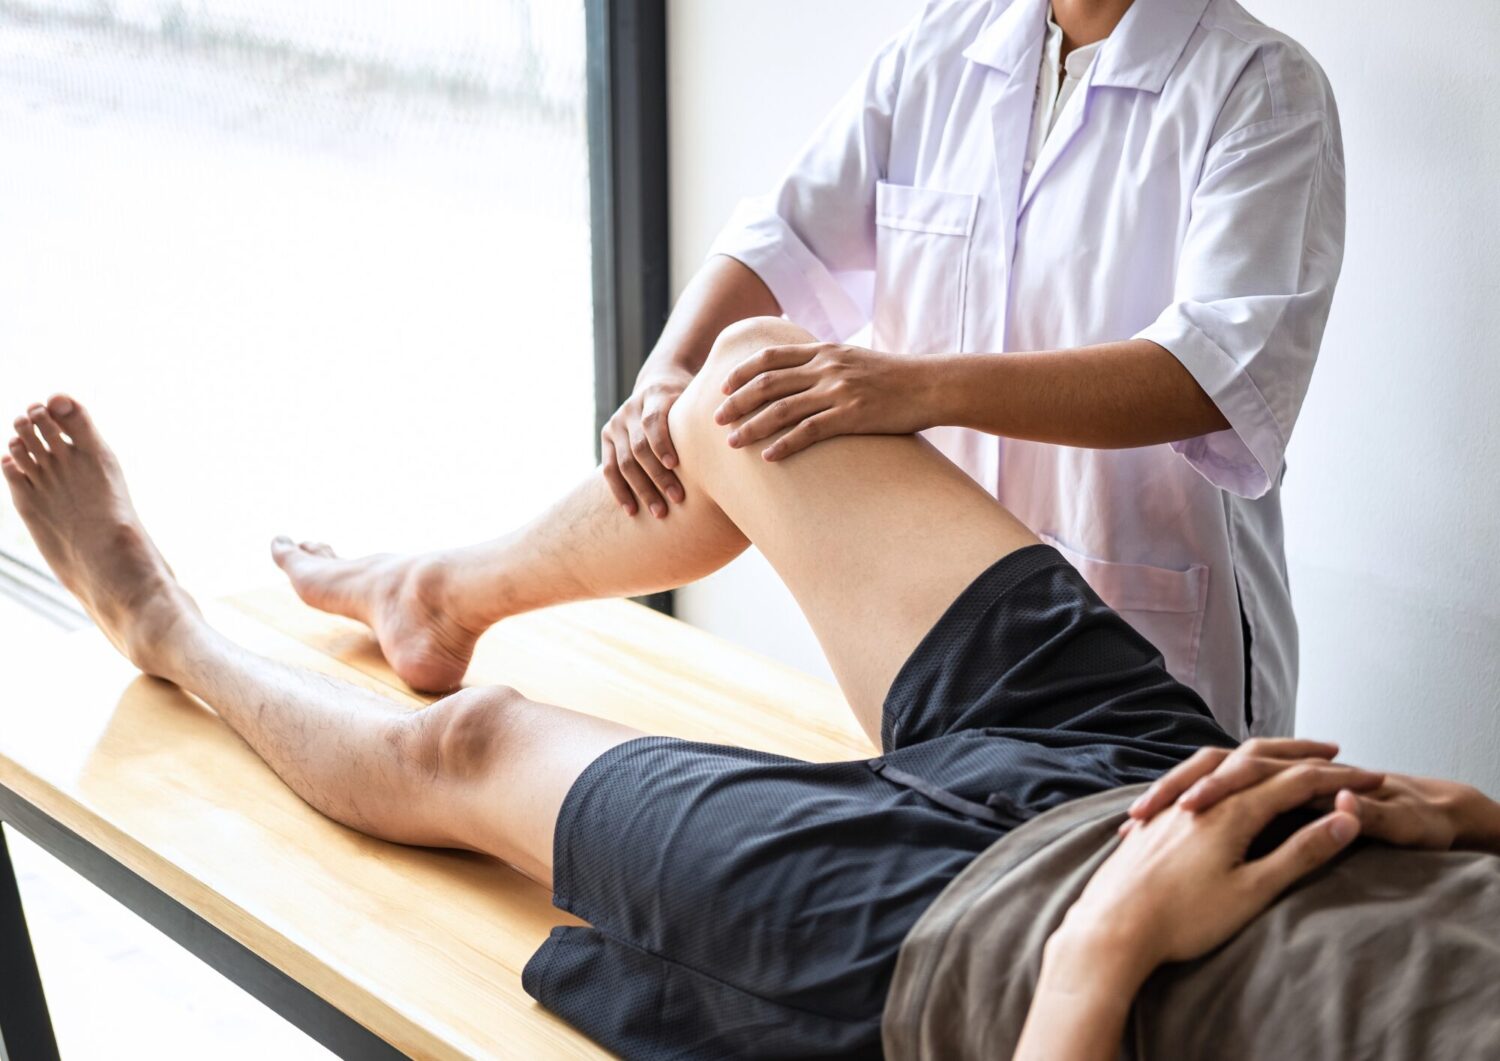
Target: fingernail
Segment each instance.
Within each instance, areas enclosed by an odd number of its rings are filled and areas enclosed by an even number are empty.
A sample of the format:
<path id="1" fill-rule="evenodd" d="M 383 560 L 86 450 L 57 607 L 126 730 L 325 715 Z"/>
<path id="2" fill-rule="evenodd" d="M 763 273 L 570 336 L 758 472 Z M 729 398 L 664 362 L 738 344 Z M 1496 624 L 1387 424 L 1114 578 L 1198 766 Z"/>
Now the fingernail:
<path id="1" fill-rule="evenodd" d="M 55 400 L 55 411 L 57 415 L 66 416 L 73 412 L 73 403 L 65 397 L 61 397 Z"/>
<path id="2" fill-rule="evenodd" d="M 658 503 L 654 503 L 650 506 L 652 514 L 658 518 L 661 518 L 665 516 L 666 512 L 665 506 Z"/>
<path id="3" fill-rule="evenodd" d="M 669 495 L 675 503 L 682 503 L 686 497 L 680 488 L 674 488 L 669 491 Z"/>
<path id="4" fill-rule="evenodd" d="M 732 432 L 727 437 L 727 441 L 730 447 L 735 448 L 739 447 L 739 437 L 737 433 Z"/>
<path id="5" fill-rule="evenodd" d="M 1330 831 L 1334 839 L 1340 843 L 1346 843 L 1352 839 L 1357 831 L 1357 824 L 1347 816 L 1340 815 L 1333 820 L 1330 827 Z"/>
<path id="6" fill-rule="evenodd" d="M 677 459 L 674 453 L 669 452 L 663 455 L 662 460 L 665 467 L 669 469 L 674 469 L 677 465 Z"/>
<path id="7" fill-rule="evenodd" d="M 1141 810 L 1145 805 L 1147 800 L 1148 794 L 1144 793 L 1135 799 L 1129 807 L 1127 813 L 1133 814 Z"/>
<path id="8" fill-rule="evenodd" d="M 770 461 L 774 461 L 780 457 L 781 453 L 779 449 L 774 447 L 766 449 L 763 454 L 765 460 Z"/>

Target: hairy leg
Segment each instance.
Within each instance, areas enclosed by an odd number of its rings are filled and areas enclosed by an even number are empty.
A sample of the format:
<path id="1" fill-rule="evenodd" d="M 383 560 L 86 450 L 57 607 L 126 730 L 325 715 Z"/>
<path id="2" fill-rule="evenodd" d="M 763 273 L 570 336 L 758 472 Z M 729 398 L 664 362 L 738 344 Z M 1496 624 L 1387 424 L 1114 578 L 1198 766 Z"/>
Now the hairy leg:
<path id="1" fill-rule="evenodd" d="M 370 624 L 396 674 L 415 688 L 442 691 L 459 685 L 479 636 L 492 624 L 521 612 L 574 600 L 639 595 L 675 588 L 714 572 L 747 548 L 746 538 L 702 491 L 692 491 L 662 520 L 643 512 L 628 517 L 614 500 L 602 476 L 594 473 L 534 520 L 504 537 L 475 545 L 413 556 L 385 554 L 355 559 L 338 558 L 327 545 L 279 538 L 272 545 L 273 555 L 304 602 Z"/>
<path id="2" fill-rule="evenodd" d="M 812 341 L 810 334 L 779 318 L 755 318 L 732 326 L 720 336 L 701 374 L 671 410 L 671 431 L 682 461 L 677 471 L 689 498 L 663 519 L 624 515 L 599 476 L 591 476 L 545 514 L 511 535 L 482 545 L 419 557 L 336 558 L 323 547 L 278 543 L 278 558 L 307 602 L 370 622 L 399 675 L 418 687 L 445 688 L 459 682 L 477 636 L 490 624 L 520 611 L 578 599 L 639 594 L 680 585 L 717 570 L 753 540 L 769 558 L 806 612 L 863 727 L 876 737 L 882 700 L 899 666 L 952 600 L 988 563 L 1036 539 L 981 488 L 924 442 L 912 437 L 880 436 L 830 439 L 785 462 L 764 463 L 758 447 L 736 450 L 724 443 L 729 427 L 712 423 L 723 380 L 733 366 L 766 345 Z"/>
<path id="3" fill-rule="evenodd" d="M 417 712 L 365 689 L 259 657 L 228 641 L 207 624 L 158 553 L 135 513 L 117 462 L 80 404 L 60 397 L 15 421 L 17 434 L 0 466 L 16 506 L 53 571 L 87 608 L 107 637 L 143 671 L 174 682 L 206 701 L 297 794 L 322 813 L 361 831 L 398 842 L 471 848 L 496 855 L 550 885 L 553 826 L 563 799 L 580 772 L 602 751 L 640 734 L 628 727 L 530 701 L 503 687 L 465 690 Z"/>

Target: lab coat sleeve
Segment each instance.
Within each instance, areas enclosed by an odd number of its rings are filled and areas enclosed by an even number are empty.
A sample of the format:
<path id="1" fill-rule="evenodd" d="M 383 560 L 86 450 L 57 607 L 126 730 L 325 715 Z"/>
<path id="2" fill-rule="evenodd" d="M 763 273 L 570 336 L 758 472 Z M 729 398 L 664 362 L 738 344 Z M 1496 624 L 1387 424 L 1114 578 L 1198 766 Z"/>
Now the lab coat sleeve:
<path id="1" fill-rule="evenodd" d="M 1342 261 L 1344 228 L 1344 176 L 1336 113 L 1330 109 L 1270 117 L 1229 132 L 1210 148 L 1191 202 L 1191 216 L 1179 258 L 1173 302 L 1138 336 L 1163 346 L 1180 360 L 1230 423 L 1226 430 L 1173 443 L 1173 448 L 1215 486 L 1251 499 L 1265 494 L 1280 477 L 1286 447 L 1312 373 Z"/>
<path id="2" fill-rule="evenodd" d="M 827 342 L 845 339 L 870 320 L 876 252 L 875 217 L 876 186 L 887 170 L 892 118 L 913 27 L 909 27 L 884 46 L 807 143 L 773 195 L 743 201 L 708 253 L 733 256 L 757 273 L 776 298 L 785 316 Z"/>

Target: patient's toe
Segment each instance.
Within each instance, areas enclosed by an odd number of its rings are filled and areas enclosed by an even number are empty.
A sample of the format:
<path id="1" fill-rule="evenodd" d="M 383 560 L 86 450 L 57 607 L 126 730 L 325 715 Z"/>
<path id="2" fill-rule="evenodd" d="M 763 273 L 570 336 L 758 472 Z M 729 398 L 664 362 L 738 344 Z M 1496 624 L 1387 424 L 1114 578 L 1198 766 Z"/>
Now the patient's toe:
<path id="1" fill-rule="evenodd" d="M 38 404 L 28 411 L 28 416 L 41 436 L 50 452 L 55 455 L 62 451 L 66 445 L 62 431 L 45 406 Z"/>
<path id="2" fill-rule="evenodd" d="M 46 450 L 36 433 L 30 419 L 25 416 L 17 418 L 13 423 L 17 438 L 30 458 L 38 465 L 42 464 L 47 455 Z"/>
<path id="3" fill-rule="evenodd" d="M 47 406 L 48 411 L 72 441 L 81 448 L 90 449 L 99 445 L 99 438 L 91 418 L 82 405 L 66 394 L 58 394 L 49 399 Z"/>
<path id="4" fill-rule="evenodd" d="M 18 488 L 27 484 L 28 480 L 24 472 L 15 460 L 8 454 L 0 455 L 0 473 L 11 486 Z"/>

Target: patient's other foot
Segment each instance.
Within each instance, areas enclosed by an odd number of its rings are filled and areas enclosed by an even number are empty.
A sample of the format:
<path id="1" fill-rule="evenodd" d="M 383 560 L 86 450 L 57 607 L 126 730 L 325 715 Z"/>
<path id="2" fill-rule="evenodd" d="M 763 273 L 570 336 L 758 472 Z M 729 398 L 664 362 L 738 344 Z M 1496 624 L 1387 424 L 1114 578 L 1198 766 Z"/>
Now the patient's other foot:
<path id="1" fill-rule="evenodd" d="M 199 622 L 199 613 L 148 536 L 133 507 L 119 465 L 82 406 L 66 395 L 57 395 L 45 405 L 35 405 L 14 421 L 15 434 L 0 461 L 0 468 L 17 509 L 49 566 L 65 587 L 77 597 L 110 641 L 144 672 L 166 677 L 181 636 Z"/>
<path id="2" fill-rule="evenodd" d="M 450 573 L 442 561 L 429 557 L 382 554 L 356 559 L 338 558 L 329 546 L 278 537 L 272 544 L 273 555 L 303 601 L 316 608 L 355 619 L 372 627 L 385 658 L 400 677 L 415 689 L 440 692 L 457 688 L 466 670 L 476 642 L 489 623 L 466 624 L 458 614 L 449 591 Z"/>

